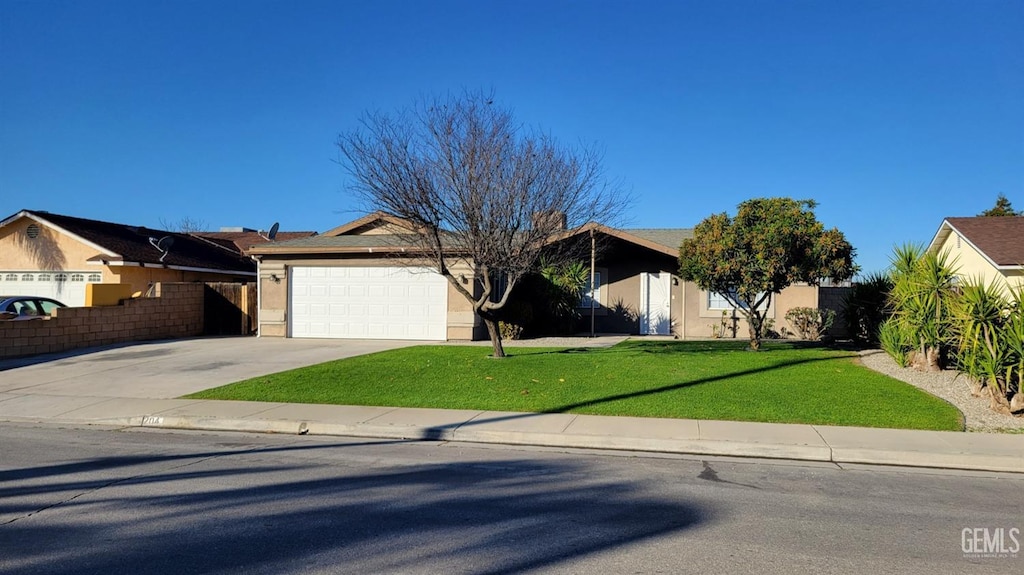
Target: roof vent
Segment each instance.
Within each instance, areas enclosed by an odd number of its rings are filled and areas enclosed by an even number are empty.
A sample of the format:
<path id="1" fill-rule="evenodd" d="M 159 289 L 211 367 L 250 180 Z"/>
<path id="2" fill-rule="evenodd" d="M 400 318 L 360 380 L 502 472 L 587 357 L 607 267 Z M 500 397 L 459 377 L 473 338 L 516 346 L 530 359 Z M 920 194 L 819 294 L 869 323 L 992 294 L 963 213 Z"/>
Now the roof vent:
<path id="1" fill-rule="evenodd" d="M 26 234 L 30 239 L 34 239 L 38 237 L 40 232 L 40 227 L 34 223 L 29 225 L 26 229 Z"/>

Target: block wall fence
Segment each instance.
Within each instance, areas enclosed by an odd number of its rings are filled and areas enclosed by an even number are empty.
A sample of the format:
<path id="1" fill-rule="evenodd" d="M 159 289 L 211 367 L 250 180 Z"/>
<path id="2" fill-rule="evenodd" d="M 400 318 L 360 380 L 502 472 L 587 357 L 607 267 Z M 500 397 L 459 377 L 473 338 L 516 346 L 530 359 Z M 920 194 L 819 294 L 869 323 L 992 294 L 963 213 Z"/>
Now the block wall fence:
<path id="1" fill-rule="evenodd" d="M 53 317 L 27 321 L 0 321 L 0 359 L 66 351 L 80 348 L 148 340 L 182 338 L 202 335 L 204 328 L 204 283 L 156 283 L 153 297 L 129 299 L 116 306 L 58 308 Z"/>

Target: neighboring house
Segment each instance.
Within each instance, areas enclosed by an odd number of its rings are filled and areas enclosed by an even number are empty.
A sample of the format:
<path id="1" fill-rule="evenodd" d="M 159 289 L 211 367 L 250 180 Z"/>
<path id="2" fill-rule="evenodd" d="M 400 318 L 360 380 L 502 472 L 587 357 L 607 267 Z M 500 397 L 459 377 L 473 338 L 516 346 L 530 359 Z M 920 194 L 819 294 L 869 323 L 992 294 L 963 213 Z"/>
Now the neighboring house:
<path id="1" fill-rule="evenodd" d="M 286 337 L 360 338 L 435 340 L 485 339 L 486 332 L 469 302 L 424 262 L 416 262 L 417 249 L 404 232 L 408 228 L 404 221 L 384 213 L 374 213 L 314 237 L 256 245 L 246 252 L 258 260 L 260 292 L 259 332 L 261 336 Z M 594 324 L 597 332 L 712 337 L 713 326 L 721 326 L 724 311 L 728 337 L 746 337 L 746 323 L 723 299 L 678 278 L 678 249 L 683 239 L 693 236 L 688 229 L 619 229 L 590 224 L 560 237 L 557 241 L 588 241 L 592 231 L 597 245 Z M 782 328 L 785 311 L 796 306 L 818 307 L 820 289 L 814 286 L 792 286 L 774 299 L 768 315 Z M 451 271 L 466 287 L 475 286 L 473 268 L 466 266 Z M 581 331 L 589 330 L 590 299 L 584 298 Z"/>
<path id="2" fill-rule="evenodd" d="M 1024 216 L 979 216 L 975 217 L 953 217 L 944 219 L 928 248 L 929 252 L 938 253 L 947 252 L 955 261 L 958 276 L 963 280 L 982 278 L 985 283 L 995 285 L 1006 294 L 1009 287 L 1024 285 Z"/>
<path id="3" fill-rule="evenodd" d="M 0 295 L 37 295 L 56 299 L 70 306 L 85 305 L 87 283 L 127 283 L 133 292 L 145 292 L 154 282 L 236 282 L 253 281 L 256 276 L 255 263 L 238 249 L 187 234 L 68 216 L 39 211 L 24 210 L 0 221 Z M 165 251 L 154 245 L 164 238 L 173 238 L 164 242 Z"/>
<path id="4" fill-rule="evenodd" d="M 217 243 L 229 249 L 237 251 L 240 255 L 244 255 L 247 250 L 254 246 L 271 241 L 284 241 L 308 237 L 317 236 L 316 231 L 277 232 L 274 238 L 270 239 L 264 232 L 249 228 L 241 227 L 224 227 L 218 232 L 191 232 L 191 235 L 200 237 Z"/>

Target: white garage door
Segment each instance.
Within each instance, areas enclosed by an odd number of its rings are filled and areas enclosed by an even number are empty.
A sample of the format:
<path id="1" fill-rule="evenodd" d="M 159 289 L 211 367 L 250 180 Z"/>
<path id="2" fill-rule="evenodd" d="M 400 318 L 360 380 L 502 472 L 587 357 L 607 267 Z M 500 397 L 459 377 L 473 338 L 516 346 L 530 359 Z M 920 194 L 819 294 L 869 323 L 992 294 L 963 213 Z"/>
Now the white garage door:
<path id="1" fill-rule="evenodd" d="M 101 283 L 102 275 L 98 272 L 74 271 L 0 271 L 0 295 L 21 296 L 37 296 L 51 298 L 72 307 L 84 306 L 86 297 L 85 288 L 87 283 Z"/>
<path id="2" fill-rule="evenodd" d="M 290 337 L 437 340 L 446 340 L 448 281 L 441 275 L 423 268 L 378 267 L 293 267 L 290 274 Z"/>

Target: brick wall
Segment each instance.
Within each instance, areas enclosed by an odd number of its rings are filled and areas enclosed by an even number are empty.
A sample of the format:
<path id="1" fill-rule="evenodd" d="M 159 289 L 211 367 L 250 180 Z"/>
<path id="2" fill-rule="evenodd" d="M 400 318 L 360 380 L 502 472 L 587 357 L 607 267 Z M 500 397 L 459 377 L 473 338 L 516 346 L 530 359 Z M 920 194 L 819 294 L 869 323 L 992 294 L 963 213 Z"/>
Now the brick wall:
<path id="1" fill-rule="evenodd" d="M 146 340 L 181 338 L 202 335 L 204 326 L 204 283 L 157 283 L 153 297 L 130 299 L 117 306 L 63 308 L 56 311 L 54 317 L 37 320 L 15 321 L 0 321 L 0 359 L 64 351 L 78 348 Z"/>

